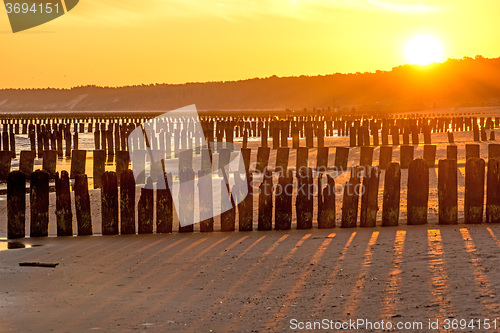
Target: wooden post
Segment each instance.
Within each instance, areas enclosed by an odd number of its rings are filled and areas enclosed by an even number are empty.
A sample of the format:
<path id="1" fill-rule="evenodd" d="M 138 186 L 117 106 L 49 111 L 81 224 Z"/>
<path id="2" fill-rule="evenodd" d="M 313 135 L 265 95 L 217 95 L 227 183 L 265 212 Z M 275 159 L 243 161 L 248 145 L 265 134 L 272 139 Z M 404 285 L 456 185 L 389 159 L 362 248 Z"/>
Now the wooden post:
<path id="1" fill-rule="evenodd" d="M 101 200 L 102 228 L 102 235 L 114 235 L 118 234 L 118 210 L 119 212 L 118 203 L 118 187 L 117 176 L 115 172 L 108 172 L 103 173 L 102 179 Z"/>
<path id="2" fill-rule="evenodd" d="M 500 157 L 500 144 L 488 144 L 488 159 L 499 157 Z"/>
<path id="3" fill-rule="evenodd" d="M 397 126 L 393 126 L 391 129 L 391 133 L 392 137 L 393 146 L 398 146 L 399 144 L 399 128 Z"/>
<path id="4" fill-rule="evenodd" d="M 412 125 L 414 126 L 411 126 L 412 144 L 418 146 L 419 144 L 419 131 L 416 125 Z"/>
<path id="5" fill-rule="evenodd" d="M 135 209 L 136 187 L 133 171 L 131 170 L 126 170 L 121 173 L 120 179 L 120 214 L 121 230 L 121 234 L 136 234 L 135 223 Z"/>
<path id="6" fill-rule="evenodd" d="M 276 127 L 273 127 L 272 133 L 273 137 L 273 149 L 276 149 L 280 147 L 279 140 L 280 128 Z"/>
<path id="7" fill-rule="evenodd" d="M 350 147 L 356 147 L 356 143 L 357 131 L 355 127 L 350 127 L 349 133 L 350 137 Z"/>
<path id="8" fill-rule="evenodd" d="M 299 173 L 301 169 L 304 169 L 308 168 L 308 160 L 309 148 L 303 147 L 299 147 L 298 149 L 297 147 L 296 158 L 296 173 Z"/>
<path id="9" fill-rule="evenodd" d="M 465 172 L 465 185 L 464 208 L 464 219 L 466 224 L 481 224 L 483 220 L 484 192 L 485 162 L 484 160 L 477 157 L 471 157 L 466 161 Z"/>
<path id="10" fill-rule="evenodd" d="M 194 191 L 195 193 L 194 182 L 195 174 L 193 169 L 185 167 L 179 173 L 179 201 L 180 205 L 178 213 L 179 221 L 179 232 L 194 232 Z"/>
<path id="11" fill-rule="evenodd" d="M 328 167 L 329 147 L 318 147 L 317 156 L 317 160 L 316 169 L 320 172 L 327 172 Z"/>
<path id="12" fill-rule="evenodd" d="M 480 141 L 479 138 L 479 129 L 478 125 L 474 124 L 473 127 L 473 137 L 474 141 Z"/>
<path id="13" fill-rule="evenodd" d="M 413 159 L 414 155 L 414 146 L 404 145 L 400 147 L 400 157 L 401 169 L 408 169 L 410 163 Z"/>
<path id="14" fill-rule="evenodd" d="M 200 214 L 200 232 L 213 232 L 214 228 L 213 207 L 213 188 L 212 179 L 211 168 L 205 170 L 202 166 L 202 169 L 198 171 L 199 202 Z"/>
<path id="15" fill-rule="evenodd" d="M 7 184 L 7 238 L 10 239 L 25 238 L 26 218 L 26 177 L 24 173 L 20 171 L 13 171 L 8 175 Z"/>
<path id="16" fill-rule="evenodd" d="M 400 196 L 401 173 L 401 169 L 399 163 L 393 163 L 395 162 L 389 164 L 388 168 L 385 173 L 384 190 L 383 199 L 382 222 L 382 226 L 397 226 L 399 222 Z"/>
<path id="17" fill-rule="evenodd" d="M 364 146 L 361 147 L 360 156 L 360 161 L 359 165 L 363 167 L 365 167 L 372 166 L 373 156 L 374 147 Z"/>
<path id="18" fill-rule="evenodd" d="M 423 159 L 415 159 L 410 163 L 408 173 L 408 185 L 407 206 L 408 210 L 407 215 L 407 225 L 414 225 L 427 224 L 429 187 L 429 168 L 427 162 Z"/>
<path id="19" fill-rule="evenodd" d="M 448 145 L 447 148 L 447 159 L 453 159 L 457 160 L 458 153 L 456 145 Z"/>
<path id="20" fill-rule="evenodd" d="M 276 160 L 275 171 L 279 175 L 280 175 L 285 172 L 288 168 L 289 152 L 289 148 L 278 148 L 276 156 Z"/>
<path id="21" fill-rule="evenodd" d="M 314 147 L 314 143 L 313 128 L 308 126 L 305 130 L 306 136 L 306 147 L 308 148 L 312 148 Z"/>
<path id="22" fill-rule="evenodd" d="M 125 170 L 129 169 L 130 160 L 130 156 L 128 151 L 124 150 L 117 150 L 116 153 L 116 171 L 117 179 L 120 180 L 121 176 L 121 175 Z"/>
<path id="23" fill-rule="evenodd" d="M 500 157 L 493 157 L 488 159 L 487 182 L 487 188 L 486 211 L 486 223 L 500 223 L 500 193 L 498 189 L 500 188 Z"/>
<path id="24" fill-rule="evenodd" d="M 340 171 L 340 170 L 343 171 L 347 170 L 349 152 L 349 148 L 345 147 L 336 147 L 335 162 L 335 168 Z"/>
<path id="25" fill-rule="evenodd" d="M 268 165 L 270 152 L 270 148 L 259 147 L 257 153 L 257 163 L 256 168 L 260 173 L 264 173 Z"/>
<path id="26" fill-rule="evenodd" d="M 438 171 L 438 190 L 439 212 L 439 224 L 457 224 L 458 212 L 458 199 L 457 176 L 457 160 L 446 159 L 444 160 L 439 160 Z"/>
<path id="27" fill-rule="evenodd" d="M 351 228 L 356 227 L 357 223 L 358 210 L 360 193 L 362 188 L 360 182 L 359 172 L 360 168 L 355 168 L 352 173 L 350 178 L 344 187 L 343 199 L 342 208 L 342 213 L 341 228 Z"/>
<path id="28" fill-rule="evenodd" d="M 291 230 L 292 214 L 292 204 L 293 182 L 293 175 L 290 169 L 286 171 L 288 172 L 282 174 L 278 179 L 278 183 L 275 187 L 275 230 Z"/>
<path id="29" fill-rule="evenodd" d="M 72 154 L 70 178 L 74 179 L 77 174 L 85 174 L 86 160 L 86 150 L 73 150 Z"/>
<path id="30" fill-rule="evenodd" d="M 466 155 L 466 162 L 469 158 L 473 157 L 476 158 L 480 158 L 480 145 L 478 144 L 467 144 L 465 145 Z"/>
<path id="31" fill-rule="evenodd" d="M 153 198 L 154 194 L 152 178 L 148 177 L 147 182 L 144 188 L 141 188 L 141 193 L 138 204 L 138 234 L 149 234 L 153 233 L 153 204 L 154 206 Z M 104 181 L 103 184 L 104 187 Z"/>
<path id="32" fill-rule="evenodd" d="M 447 133 L 448 137 L 448 143 L 453 144 L 454 142 L 454 137 L 453 132 L 449 132 Z"/>
<path id="33" fill-rule="evenodd" d="M 318 178 L 318 228 L 321 229 L 331 228 L 335 227 L 336 217 L 335 189 L 335 180 L 327 174 L 327 184 L 323 189 L 322 182 L 322 174 L 320 174 Z"/>
<path id="34" fill-rule="evenodd" d="M 436 153 L 436 145 L 424 145 L 423 158 L 427 163 L 430 169 L 435 167 Z"/>
<path id="35" fill-rule="evenodd" d="M 235 231 L 235 213 L 236 215 L 233 197 L 229 186 L 224 179 L 221 182 L 221 232 Z M 224 188 L 227 188 L 227 194 L 225 193 Z"/>
<path id="36" fill-rule="evenodd" d="M 105 164 L 106 158 L 105 151 L 103 150 L 94 150 L 93 153 L 93 177 L 94 187 L 95 189 L 100 188 L 101 188 L 102 185 L 101 178 L 105 171 Z"/>
<path id="37" fill-rule="evenodd" d="M 270 171 L 266 171 L 264 175 L 263 180 L 259 187 L 259 202 L 258 225 L 258 230 L 272 230 L 272 221 L 273 217 L 272 213 L 273 209 L 273 176 Z"/>
<path id="38" fill-rule="evenodd" d="M 380 172 L 377 167 L 369 167 L 365 169 L 365 174 L 363 178 L 363 183 L 361 200 L 360 223 L 360 227 L 376 227 L 376 222 L 378 207 L 378 198 L 379 178 Z"/>
<path id="39" fill-rule="evenodd" d="M 57 152 L 55 151 L 49 150 L 45 150 L 43 153 L 43 169 L 48 172 L 50 179 L 54 179 L 55 177 L 57 158 Z"/>
<path id="40" fill-rule="evenodd" d="M 312 170 L 308 168 L 299 168 L 297 174 L 297 190 L 296 203 L 297 225 L 297 229 L 308 229 L 312 228 L 313 212 L 313 196 L 312 189 L 313 183 L 312 174 Z"/>
<path id="41" fill-rule="evenodd" d="M 75 175 L 74 193 L 75 191 L 75 203 L 77 220 L 78 232 L 78 236 L 92 235 L 92 220 L 90 202 L 90 198 L 88 188 L 88 184 L 87 175 L 83 174 Z"/>
<path id="42" fill-rule="evenodd" d="M 0 180 L 7 180 L 9 173 L 10 173 L 12 156 L 10 151 L 4 150 L 0 152 Z"/>
<path id="43" fill-rule="evenodd" d="M 56 173 L 55 183 L 56 189 L 56 208 L 57 230 L 57 236 L 73 236 L 72 222 L 73 218 L 71 203 L 70 187 L 69 176 L 67 171 L 63 170 L 59 178 L 59 173 Z"/>
<path id="44" fill-rule="evenodd" d="M 392 155 L 393 147 L 391 146 L 382 146 L 380 147 L 379 158 L 379 167 L 381 170 L 385 170 L 391 162 L 392 160 Z"/>
<path id="45" fill-rule="evenodd" d="M 252 176 L 250 173 L 246 173 L 246 179 L 240 178 L 239 173 L 234 173 L 235 184 L 233 192 L 235 195 L 239 203 L 237 209 L 238 207 L 239 221 L 239 231 L 252 231 L 253 227 L 253 189 L 251 185 L 252 181 Z M 272 223 L 272 209 L 271 211 L 271 225 Z M 272 192 L 271 194 L 271 204 L 272 202 Z M 259 210 L 260 212 L 260 205 Z"/>
<path id="46" fill-rule="evenodd" d="M 299 147 L 300 143 L 299 136 L 299 132 L 298 128 L 294 127 L 292 129 L 292 148 L 296 149 L 297 148 Z"/>
<path id="47" fill-rule="evenodd" d="M 30 232 L 30 237 L 44 237 L 48 236 L 49 210 L 49 174 L 43 170 L 38 170 L 32 173 L 30 181 L 30 211 L 31 215 Z"/>

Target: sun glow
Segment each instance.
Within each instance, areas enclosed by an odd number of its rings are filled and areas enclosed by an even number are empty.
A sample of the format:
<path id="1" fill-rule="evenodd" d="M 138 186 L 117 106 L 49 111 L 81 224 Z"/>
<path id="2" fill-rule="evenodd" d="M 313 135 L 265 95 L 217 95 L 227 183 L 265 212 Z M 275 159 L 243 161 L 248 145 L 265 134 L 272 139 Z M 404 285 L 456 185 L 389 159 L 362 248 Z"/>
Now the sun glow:
<path id="1" fill-rule="evenodd" d="M 442 56 L 442 46 L 440 42 L 433 37 L 425 35 L 421 35 L 416 37 L 409 41 L 406 47 L 406 56 L 410 64 L 426 65 L 440 61 Z"/>

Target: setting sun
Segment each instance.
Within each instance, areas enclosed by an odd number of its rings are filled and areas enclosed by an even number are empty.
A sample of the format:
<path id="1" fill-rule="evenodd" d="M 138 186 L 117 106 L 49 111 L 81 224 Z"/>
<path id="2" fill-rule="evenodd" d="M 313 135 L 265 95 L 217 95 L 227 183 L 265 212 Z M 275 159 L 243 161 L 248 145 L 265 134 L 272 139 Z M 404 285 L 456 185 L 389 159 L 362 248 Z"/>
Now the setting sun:
<path id="1" fill-rule="evenodd" d="M 440 62 L 442 55 L 442 46 L 440 42 L 433 37 L 425 35 L 421 35 L 416 37 L 409 41 L 406 47 L 406 56 L 410 64 L 427 65 L 436 62 Z"/>

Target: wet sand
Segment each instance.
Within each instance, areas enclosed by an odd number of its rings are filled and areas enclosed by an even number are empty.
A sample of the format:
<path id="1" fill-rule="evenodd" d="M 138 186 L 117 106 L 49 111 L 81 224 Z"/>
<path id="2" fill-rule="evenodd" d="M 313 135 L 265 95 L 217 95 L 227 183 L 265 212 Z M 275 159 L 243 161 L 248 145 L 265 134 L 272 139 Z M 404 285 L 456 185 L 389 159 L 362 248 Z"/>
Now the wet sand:
<path id="1" fill-rule="evenodd" d="M 497 268 L 500 254 L 500 226 L 494 225 L 463 226 L 430 226 L 317 230 L 305 231 L 152 235 L 131 236 L 29 239 L 24 241 L 43 246 L 0 252 L 0 261 L 2 332 L 44 331 L 68 332 L 87 331 L 124 332 L 148 329 L 157 332 L 290 332 L 290 320 L 308 321 L 326 319 L 335 320 L 364 319 L 400 322 L 453 318 L 462 319 L 497 318 L 500 310 L 497 294 L 500 287 L 500 273 Z M 18 267 L 20 261 L 60 262 L 57 268 Z"/>

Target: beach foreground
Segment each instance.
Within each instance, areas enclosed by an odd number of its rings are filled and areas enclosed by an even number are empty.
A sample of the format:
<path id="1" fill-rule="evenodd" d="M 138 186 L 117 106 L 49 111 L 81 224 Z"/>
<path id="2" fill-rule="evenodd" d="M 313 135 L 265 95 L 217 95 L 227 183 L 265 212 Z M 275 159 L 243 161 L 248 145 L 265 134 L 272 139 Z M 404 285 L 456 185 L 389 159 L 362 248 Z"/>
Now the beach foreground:
<path id="1" fill-rule="evenodd" d="M 500 252 L 500 225 L 483 225 L 473 226 L 410 226 L 344 229 L 224 233 L 85 237 L 33 238 L 21 240 L 24 244 L 39 245 L 30 248 L 0 251 L 0 289 L 2 300 L 3 331 L 21 332 L 34 331 L 74 332 L 79 331 L 130 331 L 147 329 L 155 331 L 220 332 L 297 331 L 296 323 L 318 320 L 344 321 L 361 319 L 397 322 L 423 322 L 423 328 L 412 331 L 431 331 L 427 326 L 430 320 L 439 319 L 442 326 L 447 320 L 496 319 L 500 311 L 496 296 L 500 286 L 500 272 L 496 269 Z M 19 267 L 19 261 L 59 263 L 56 268 Z"/>

